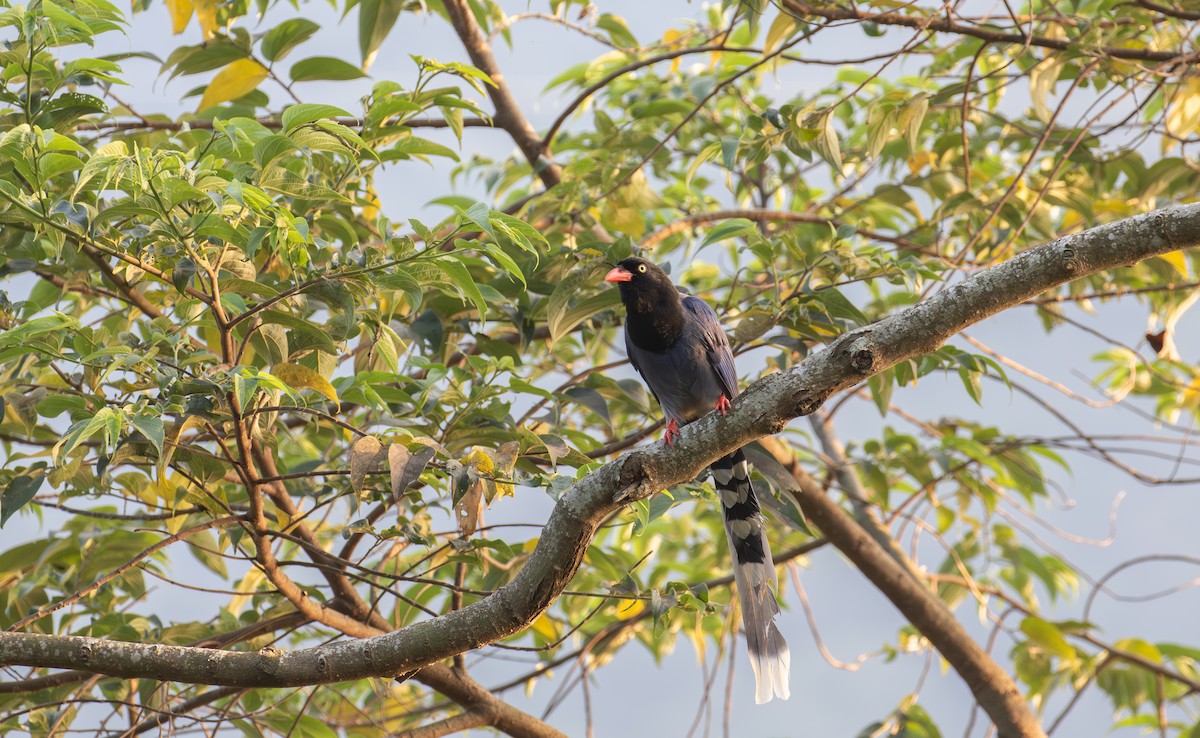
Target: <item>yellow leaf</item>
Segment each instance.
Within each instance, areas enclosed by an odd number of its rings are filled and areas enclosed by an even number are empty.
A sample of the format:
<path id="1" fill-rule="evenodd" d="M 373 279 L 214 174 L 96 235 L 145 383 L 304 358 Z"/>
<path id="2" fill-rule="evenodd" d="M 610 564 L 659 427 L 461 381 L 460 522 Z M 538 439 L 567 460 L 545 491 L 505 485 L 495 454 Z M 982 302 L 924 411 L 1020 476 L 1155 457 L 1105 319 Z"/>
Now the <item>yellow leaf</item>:
<path id="1" fill-rule="evenodd" d="M 617 618 L 621 620 L 629 620 L 635 618 L 642 613 L 645 608 L 644 600 L 636 600 L 629 603 L 621 602 L 618 608 Z"/>
<path id="2" fill-rule="evenodd" d="M 498 478 L 510 478 L 512 474 L 520 449 L 520 444 L 516 440 L 502 445 L 496 450 L 494 462 L 495 466 L 494 476 Z M 513 483 L 497 481 L 497 493 L 501 496 L 512 496 L 516 493 Z"/>
<path id="3" fill-rule="evenodd" d="M 1178 250 L 1165 254 L 1159 255 L 1159 258 L 1168 263 L 1180 275 L 1184 277 L 1188 277 L 1188 266 L 1186 258 L 1182 250 Z"/>
<path id="4" fill-rule="evenodd" d="M 1192 77 L 1183 84 L 1177 87 L 1168 104 L 1165 121 L 1167 131 L 1179 137 L 1187 137 L 1200 128 L 1200 78 Z"/>
<path id="5" fill-rule="evenodd" d="M 167 0 L 166 4 L 169 10 L 172 22 L 172 30 L 173 34 L 177 35 L 183 32 L 186 28 L 189 22 L 193 12 L 193 4 L 192 0 Z"/>
<path id="6" fill-rule="evenodd" d="M 636 238 L 641 236 L 646 231 L 643 210 L 631 207 L 614 207 L 605 207 L 603 223 L 612 230 Z"/>
<path id="7" fill-rule="evenodd" d="M 219 2 L 216 0 L 195 0 L 195 5 L 196 15 L 202 30 L 202 34 L 204 41 L 208 41 L 214 38 L 217 27 L 216 15 Z"/>
<path id="8" fill-rule="evenodd" d="M 491 475 L 494 470 L 494 463 L 491 457 L 482 449 L 474 449 L 462 459 L 463 466 L 475 465 L 479 472 L 484 475 Z"/>
<path id="9" fill-rule="evenodd" d="M 189 415 L 183 422 L 169 429 L 166 435 L 166 442 L 158 464 L 158 485 L 167 485 L 167 473 L 180 439 L 187 430 L 204 426 L 204 418 L 197 415 Z"/>
<path id="10" fill-rule="evenodd" d="M 763 49 L 764 56 L 768 55 L 780 45 L 784 40 L 788 38 L 797 27 L 797 22 L 794 17 L 786 13 L 780 13 L 776 18 L 770 27 L 767 33 Z"/>
<path id="11" fill-rule="evenodd" d="M 936 162 L 937 158 L 934 153 L 927 151 L 919 151 L 909 159 L 908 164 L 910 170 L 914 175 L 918 174 L 927 166 L 931 165 Z"/>
<path id="12" fill-rule="evenodd" d="M 201 111 L 212 106 L 238 98 L 254 90 L 262 80 L 266 78 L 268 69 L 253 59 L 239 59 L 229 64 L 215 76 L 206 89 L 197 110 Z"/>
<path id="13" fill-rule="evenodd" d="M 316 391 L 328 399 L 340 405 L 340 401 L 334 387 L 316 371 L 300 365 L 290 363 L 276 364 L 272 369 L 271 374 L 289 386 L 298 389 L 308 388 Z"/>
<path id="14" fill-rule="evenodd" d="M 681 31 L 674 29 L 668 29 L 663 35 L 662 39 L 664 46 L 672 50 L 680 45 L 679 40 L 684 37 Z M 671 61 L 670 73 L 675 73 L 680 65 L 681 57 L 677 57 Z"/>
<path id="15" fill-rule="evenodd" d="M 1183 408 L 1194 411 L 1200 407 L 1200 378 L 1192 380 L 1188 387 L 1183 390 L 1180 396 L 1180 404 Z"/>
<path id="16" fill-rule="evenodd" d="M 1064 212 L 1062 221 L 1059 227 L 1059 232 L 1065 233 L 1084 223 L 1085 219 L 1081 213 L 1075 210 L 1068 210 Z"/>
<path id="17" fill-rule="evenodd" d="M 364 220 L 371 224 L 378 218 L 380 201 L 373 184 L 368 185 L 365 199 L 368 204 L 363 207 L 362 215 Z"/>
<path id="18" fill-rule="evenodd" d="M 722 52 L 718 51 L 711 52 L 709 66 L 710 70 L 715 69 L 722 56 Z M 719 46 L 723 46 L 728 40 L 730 35 L 728 31 L 712 39 L 712 45 Z"/>
<path id="19" fill-rule="evenodd" d="M 533 622 L 532 627 L 535 632 L 543 636 L 549 642 L 553 642 L 558 640 L 560 632 L 559 624 L 551 618 L 545 612 Z"/>
<path id="20" fill-rule="evenodd" d="M 265 577 L 261 569 L 252 567 L 235 587 L 236 591 L 241 593 L 232 597 L 225 609 L 232 615 L 237 616 L 249 601 L 252 594 Z"/>

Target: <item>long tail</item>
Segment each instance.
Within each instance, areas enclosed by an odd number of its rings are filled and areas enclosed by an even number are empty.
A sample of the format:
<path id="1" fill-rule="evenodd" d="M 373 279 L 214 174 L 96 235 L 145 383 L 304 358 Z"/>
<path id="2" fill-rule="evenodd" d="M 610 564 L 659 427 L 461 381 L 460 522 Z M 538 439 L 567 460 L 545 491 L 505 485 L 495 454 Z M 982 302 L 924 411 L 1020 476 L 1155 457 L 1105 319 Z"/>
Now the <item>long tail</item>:
<path id="1" fill-rule="evenodd" d="M 776 697 L 786 700 L 790 694 L 789 685 L 790 651 L 773 619 L 780 611 L 772 589 L 777 585 L 775 570 L 764 528 L 764 519 L 750 479 L 748 463 L 742 451 L 738 450 L 712 463 L 711 470 L 722 504 L 726 532 L 732 556 L 748 649 L 756 681 L 756 702 L 762 704 Z"/>

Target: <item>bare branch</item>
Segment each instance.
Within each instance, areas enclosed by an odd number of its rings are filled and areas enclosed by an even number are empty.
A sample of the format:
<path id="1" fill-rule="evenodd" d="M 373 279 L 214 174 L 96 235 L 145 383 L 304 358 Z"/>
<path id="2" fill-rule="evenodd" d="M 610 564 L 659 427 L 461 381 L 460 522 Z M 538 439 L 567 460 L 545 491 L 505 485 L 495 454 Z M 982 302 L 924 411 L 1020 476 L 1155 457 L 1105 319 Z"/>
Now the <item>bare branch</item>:
<path id="1" fill-rule="evenodd" d="M 110 133 L 143 130 L 159 130 L 176 132 L 186 130 L 213 130 L 215 121 L 207 119 L 157 120 L 138 118 L 131 120 L 115 119 L 95 122 L 87 121 L 77 124 L 74 130 Z M 402 125 L 411 128 L 448 128 L 449 124 L 444 119 L 432 118 L 416 118 L 403 121 Z M 279 129 L 283 127 L 281 115 L 268 115 L 254 119 L 266 128 Z M 341 125 L 352 128 L 361 128 L 366 124 L 364 119 L 356 117 L 337 117 L 330 120 Z M 464 118 L 461 124 L 465 127 L 495 128 L 494 122 L 479 118 Z"/>
<path id="2" fill-rule="evenodd" d="M 969 25 L 946 19 L 934 19 L 918 14 L 907 15 L 893 12 L 873 13 L 857 9 L 853 6 L 830 5 L 826 6 L 815 6 L 799 0 L 783 0 L 782 5 L 787 12 L 805 16 L 815 16 L 832 21 L 853 20 L 870 22 L 885 26 L 896 26 L 914 28 L 925 28 L 934 32 L 949 33 L 976 38 L 990 43 L 1027 45 L 1058 50 L 1079 49 L 1078 41 L 1072 39 L 1030 35 L 1025 33 L 1012 33 L 981 26 Z M 1182 51 L 1158 51 L 1145 48 L 1100 47 L 1096 50 L 1101 55 L 1119 59 L 1184 63 L 1196 55 Z"/>

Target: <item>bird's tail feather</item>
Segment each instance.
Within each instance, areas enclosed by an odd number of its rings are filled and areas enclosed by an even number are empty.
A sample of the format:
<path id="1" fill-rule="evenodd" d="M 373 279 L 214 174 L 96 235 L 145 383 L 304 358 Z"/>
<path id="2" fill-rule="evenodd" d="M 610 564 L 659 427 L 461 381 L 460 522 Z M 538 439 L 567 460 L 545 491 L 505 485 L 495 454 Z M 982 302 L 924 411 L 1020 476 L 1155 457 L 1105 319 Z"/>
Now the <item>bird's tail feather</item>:
<path id="1" fill-rule="evenodd" d="M 773 618 L 780 612 L 772 587 L 777 586 L 775 570 L 764 528 L 764 519 L 750 479 L 748 464 L 743 452 L 739 450 L 712 463 L 711 470 L 722 504 L 726 532 L 733 560 L 735 582 L 739 596 L 748 649 L 756 681 L 756 702 L 760 704 L 771 701 L 775 696 L 785 700 L 789 698 L 790 651 Z"/>

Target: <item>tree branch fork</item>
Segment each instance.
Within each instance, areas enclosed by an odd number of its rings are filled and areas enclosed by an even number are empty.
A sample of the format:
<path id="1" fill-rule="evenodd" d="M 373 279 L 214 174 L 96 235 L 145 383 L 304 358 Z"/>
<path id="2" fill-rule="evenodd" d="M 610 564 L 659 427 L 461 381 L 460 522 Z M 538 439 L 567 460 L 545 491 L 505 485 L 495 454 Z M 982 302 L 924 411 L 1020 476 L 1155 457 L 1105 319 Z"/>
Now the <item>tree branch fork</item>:
<path id="1" fill-rule="evenodd" d="M 736 399 L 728 415 L 711 414 L 684 427 L 673 448 L 659 443 L 630 451 L 576 482 L 558 501 L 531 557 L 515 578 L 492 594 L 461 609 L 378 636 L 289 651 L 267 650 L 252 652 L 112 641 L 97 638 L 16 632 L 0 632 L 0 664 L 83 670 L 113 676 L 239 687 L 280 687 L 310 685 L 408 672 L 516 634 L 533 622 L 562 592 L 579 567 L 597 527 L 613 510 L 696 476 L 715 459 L 758 438 L 779 432 L 794 418 L 814 412 L 828 397 L 904 360 L 936 349 L 957 332 L 1073 279 L 1200 244 L 1200 203 L 1155 211 L 1097 227 L 1032 248 L 996 266 L 986 269 L 895 315 L 842 336 L 791 369 L 769 375 L 751 386 Z"/>

